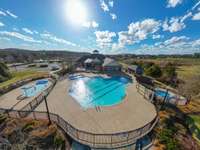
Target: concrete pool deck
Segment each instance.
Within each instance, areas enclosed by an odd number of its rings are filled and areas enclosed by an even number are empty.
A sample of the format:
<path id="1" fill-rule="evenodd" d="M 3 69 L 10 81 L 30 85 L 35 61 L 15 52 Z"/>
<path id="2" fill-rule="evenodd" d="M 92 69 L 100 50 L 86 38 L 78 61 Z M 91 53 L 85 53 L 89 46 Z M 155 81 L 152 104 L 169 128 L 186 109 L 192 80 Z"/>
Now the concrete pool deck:
<path id="1" fill-rule="evenodd" d="M 133 83 L 130 83 L 127 88 L 127 95 L 123 101 L 119 104 L 109 107 L 101 107 L 99 112 L 94 108 L 85 109 L 81 107 L 79 103 L 71 97 L 68 93 L 70 86 L 73 81 L 67 79 L 61 80 L 63 81 L 58 81 L 52 92 L 51 92 L 47 98 L 49 108 L 50 112 L 57 114 L 77 129 L 88 132 L 98 134 L 110 134 L 130 131 L 144 126 L 150 122 L 156 117 L 157 113 L 153 104 L 144 99 L 143 96 L 138 93 L 136 87 L 135 80 L 133 77 Z M 46 111 L 45 103 L 43 101 L 36 109 L 36 111 Z M 90 76 L 94 76 L 95 74 L 87 73 L 83 75 Z"/>
<path id="2" fill-rule="evenodd" d="M 22 95 L 22 91 L 21 89 L 24 85 L 22 86 L 21 86 L 1 96 L 0 97 L 0 108 L 9 109 L 14 109 L 19 110 L 34 99 L 36 96 L 40 94 L 39 92 L 37 95 L 36 95 L 32 97 L 29 97 L 21 100 L 17 98 L 21 95 Z M 32 82 L 31 82 L 27 84 L 26 85 L 32 85 L 36 82 L 34 81 Z M 48 82 L 48 85 L 44 90 L 49 87 L 52 83 L 50 82 Z"/>

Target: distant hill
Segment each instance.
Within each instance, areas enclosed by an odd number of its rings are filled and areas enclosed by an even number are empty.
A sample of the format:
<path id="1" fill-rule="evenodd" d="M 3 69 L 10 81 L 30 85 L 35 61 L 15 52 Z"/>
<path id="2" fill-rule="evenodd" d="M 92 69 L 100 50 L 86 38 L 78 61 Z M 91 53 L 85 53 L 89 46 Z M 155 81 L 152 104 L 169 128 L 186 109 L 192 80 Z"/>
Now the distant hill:
<path id="1" fill-rule="evenodd" d="M 20 63 L 29 62 L 33 62 L 33 60 L 44 59 L 44 60 L 59 59 L 66 61 L 74 61 L 85 55 L 87 55 L 90 53 L 79 52 L 63 51 L 57 50 L 53 50 L 49 51 L 45 50 L 36 51 L 23 49 L 9 48 L 7 49 L 0 49 L 0 61 L 2 61 L 8 63 L 17 63 L 22 62 Z"/>

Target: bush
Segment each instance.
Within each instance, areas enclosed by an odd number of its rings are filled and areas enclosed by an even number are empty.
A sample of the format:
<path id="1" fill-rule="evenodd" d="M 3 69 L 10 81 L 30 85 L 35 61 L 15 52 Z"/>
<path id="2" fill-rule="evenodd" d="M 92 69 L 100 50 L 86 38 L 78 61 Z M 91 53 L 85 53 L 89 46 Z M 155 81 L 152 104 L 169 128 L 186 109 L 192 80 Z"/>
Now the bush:
<path id="1" fill-rule="evenodd" d="M 8 68 L 4 63 L 0 62 L 0 82 L 3 82 L 11 78 L 11 75 Z"/>
<path id="2" fill-rule="evenodd" d="M 48 66 L 48 64 L 40 64 L 39 67 L 42 68 L 47 68 Z"/>
<path id="3" fill-rule="evenodd" d="M 174 149 L 178 150 L 178 143 L 177 143 L 175 138 L 174 140 L 174 134 L 172 130 L 170 129 L 164 129 L 160 132 L 159 137 L 159 139 L 160 143 L 161 143 L 165 145 L 167 150 L 176 150 Z"/>
<path id="4" fill-rule="evenodd" d="M 57 133 L 54 138 L 54 145 L 58 148 L 63 149 L 65 146 L 65 140 Z"/>
<path id="5" fill-rule="evenodd" d="M 36 67 L 38 65 L 34 64 L 30 64 L 27 66 L 31 68 L 32 67 Z"/>
<path id="6" fill-rule="evenodd" d="M 168 64 L 164 67 L 162 69 L 162 78 L 161 76 L 160 81 L 164 82 L 173 86 L 178 86 L 176 85 L 177 81 L 177 76 L 176 69 L 175 65 L 174 65 L 170 63 Z"/>
<path id="7" fill-rule="evenodd" d="M 157 65 L 153 65 L 150 67 L 145 69 L 145 73 L 147 76 L 151 76 L 152 77 L 157 78 L 161 77 L 162 73 L 160 67 Z"/>
<path id="8" fill-rule="evenodd" d="M 0 124 L 2 124 L 7 118 L 7 117 L 1 114 L 0 115 Z"/>

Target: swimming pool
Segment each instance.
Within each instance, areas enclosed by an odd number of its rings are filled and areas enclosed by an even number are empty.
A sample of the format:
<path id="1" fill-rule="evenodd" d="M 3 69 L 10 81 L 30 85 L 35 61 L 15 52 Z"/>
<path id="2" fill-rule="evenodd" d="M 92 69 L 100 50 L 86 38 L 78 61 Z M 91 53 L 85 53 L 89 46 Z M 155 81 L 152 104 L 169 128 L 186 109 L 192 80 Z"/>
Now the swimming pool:
<path id="1" fill-rule="evenodd" d="M 38 80 L 34 83 L 36 84 L 30 85 L 28 85 L 21 88 L 23 91 L 23 95 L 26 97 L 30 97 L 35 96 L 46 88 L 48 84 L 48 80 L 44 79 L 46 80 Z"/>
<path id="2" fill-rule="evenodd" d="M 130 81 L 126 78 L 118 76 L 114 76 L 116 77 L 105 78 L 101 77 L 84 77 L 76 78 L 72 83 L 69 93 L 76 101 L 78 101 L 81 106 L 86 108 L 90 107 L 103 106 L 111 106 L 119 103 L 122 101 L 126 94 L 126 87 L 129 82 Z"/>
<path id="3" fill-rule="evenodd" d="M 170 100 L 173 96 L 169 91 L 168 94 L 166 90 L 163 90 L 157 89 L 155 93 L 156 97 L 160 97 L 164 99 L 166 96 L 166 100 Z"/>

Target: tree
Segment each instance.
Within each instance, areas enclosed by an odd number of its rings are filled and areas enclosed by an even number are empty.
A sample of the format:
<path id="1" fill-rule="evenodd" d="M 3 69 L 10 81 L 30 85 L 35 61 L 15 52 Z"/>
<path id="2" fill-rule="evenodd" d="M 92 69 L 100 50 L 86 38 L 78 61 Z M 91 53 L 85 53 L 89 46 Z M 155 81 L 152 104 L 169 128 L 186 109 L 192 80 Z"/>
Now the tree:
<path id="1" fill-rule="evenodd" d="M 9 79 L 10 77 L 11 79 L 11 75 L 8 68 L 4 63 L 0 62 L 0 82 L 2 82 Z"/>
<path id="2" fill-rule="evenodd" d="M 162 76 L 160 80 L 166 83 L 170 84 L 174 86 L 176 86 L 177 76 L 176 69 L 175 65 L 174 65 L 170 63 L 169 63 L 164 67 L 162 69 Z"/>
<path id="3" fill-rule="evenodd" d="M 155 65 L 150 66 L 150 67 L 145 69 L 145 73 L 147 76 L 151 76 L 152 77 L 157 78 L 161 77 L 162 73 L 162 72 L 159 66 L 154 64 Z"/>

